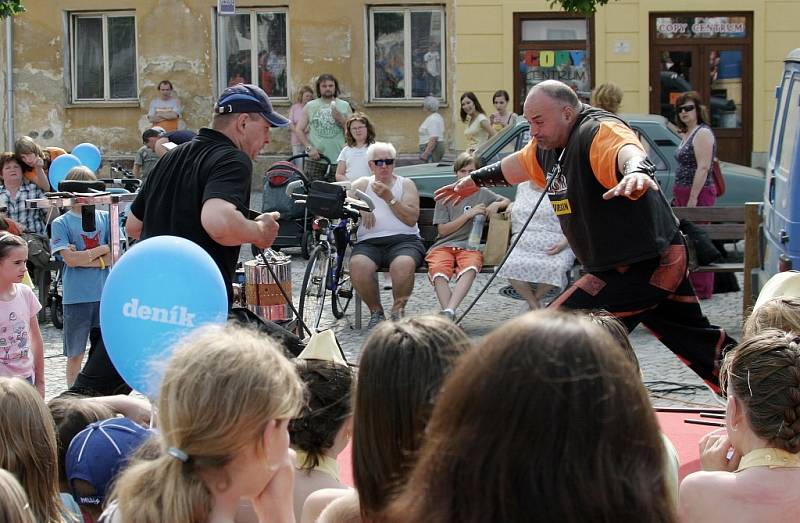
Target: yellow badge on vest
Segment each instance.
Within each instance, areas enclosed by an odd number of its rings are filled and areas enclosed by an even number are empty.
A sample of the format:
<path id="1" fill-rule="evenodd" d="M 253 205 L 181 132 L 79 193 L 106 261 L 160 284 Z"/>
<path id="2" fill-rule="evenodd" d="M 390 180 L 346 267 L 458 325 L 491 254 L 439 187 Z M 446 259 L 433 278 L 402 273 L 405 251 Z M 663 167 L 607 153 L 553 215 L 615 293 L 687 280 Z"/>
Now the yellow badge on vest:
<path id="1" fill-rule="evenodd" d="M 551 201 L 552 206 L 556 215 L 558 216 L 572 213 L 570 203 L 568 199 L 564 199 L 562 200 L 555 200 Z"/>

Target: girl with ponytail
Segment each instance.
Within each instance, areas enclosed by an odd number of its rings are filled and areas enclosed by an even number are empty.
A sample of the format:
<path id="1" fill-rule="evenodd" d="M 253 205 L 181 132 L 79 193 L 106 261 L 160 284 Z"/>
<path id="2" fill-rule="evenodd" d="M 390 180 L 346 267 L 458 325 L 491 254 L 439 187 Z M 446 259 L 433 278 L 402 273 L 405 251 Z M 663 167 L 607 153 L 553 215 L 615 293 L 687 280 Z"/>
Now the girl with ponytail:
<path id="1" fill-rule="evenodd" d="M 288 421 L 299 411 L 303 396 L 301 383 L 292 364 L 284 357 L 274 343 L 251 330 L 229 325 L 209 327 L 195 332 L 178 344 L 163 377 L 158 403 L 161 454 L 156 459 L 132 464 L 117 481 L 112 502 L 101 520 L 111 523 L 145 523 L 178 522 L 187 523 L 232 522 L 242 497 L 250 501 L 260 521 L 294 523 L 292 492 L 294 468 L 289 451 Z"/>
<path id="2" fill-rule="evenodd" d="M 720 373 L 720 384 L 728 397 L 724 430 L 712 432 L 700 441 L 702 471 L 686 476 L 680 487 L 679 512 L 682 521 L 757 521 L 761 523 L 797 521 L 800 504 L 800 336 L 771 328 L 749 338 L 726 355 Z"/>

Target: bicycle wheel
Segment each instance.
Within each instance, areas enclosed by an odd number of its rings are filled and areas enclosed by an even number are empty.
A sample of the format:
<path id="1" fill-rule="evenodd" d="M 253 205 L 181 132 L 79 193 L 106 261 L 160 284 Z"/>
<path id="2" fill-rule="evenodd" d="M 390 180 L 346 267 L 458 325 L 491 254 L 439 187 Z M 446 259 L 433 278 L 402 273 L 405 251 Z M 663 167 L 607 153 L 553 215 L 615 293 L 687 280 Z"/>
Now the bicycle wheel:
<path id="1" fill-rule="evenodd" d="M 318 329 L 324 305 L 326 290 L 326 282 L 330 261 L 327 247 L 321 244 L 315 248 L 307 265 L 301 289 L 299 308 L 299 314 L 308 329 L 313 333 Z"/>
<path id="2" fill-rule="evenodd" d="M 332 295 L 331 301 L 332 311 L 335 318 L 340 319 L 343 317 L 353 297 L 353 291 L 349 268 L 350 254 L 349 246 L 344 255 L 341 269 L 337 276 L 337 280 L 336 290 Z"/>

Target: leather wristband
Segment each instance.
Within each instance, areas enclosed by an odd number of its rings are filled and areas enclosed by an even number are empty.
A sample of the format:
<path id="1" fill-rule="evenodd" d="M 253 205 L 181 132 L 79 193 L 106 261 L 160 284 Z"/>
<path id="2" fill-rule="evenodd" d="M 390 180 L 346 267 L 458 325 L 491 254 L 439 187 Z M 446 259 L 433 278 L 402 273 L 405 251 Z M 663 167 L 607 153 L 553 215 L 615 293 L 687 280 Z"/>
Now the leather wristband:
<path id="1" fill-rule="evenodd" d="M 635 157 L 637 158 L 632 158 L 625 162 L 623 166 L 623 177 L 630 174 L 637 173 L 645 174 L 652 178 L 657 170 L 651 161 L 645 157 Z"/>
<path id="2" fill-rule="evenodd" d="M 480 187 L 510 186 L 510 185 L 503 175 L 501 167 L 501 162 L 497 162 L 490 165 L 483 167 L 471 172 L 470 176 L 475 184 Z"/>

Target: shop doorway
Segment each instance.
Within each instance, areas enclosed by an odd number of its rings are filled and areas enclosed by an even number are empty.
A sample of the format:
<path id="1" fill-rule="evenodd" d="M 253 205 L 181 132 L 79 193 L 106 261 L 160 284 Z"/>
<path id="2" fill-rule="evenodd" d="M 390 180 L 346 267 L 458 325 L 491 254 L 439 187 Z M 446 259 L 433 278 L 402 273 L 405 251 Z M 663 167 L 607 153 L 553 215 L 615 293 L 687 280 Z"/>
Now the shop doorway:
<path id="1" fill-rule="evenodd" d="M 680 94 L 689 90 L 697 91 L 704 102 L 717 142 L 717 155 L 720 159 L 750 166 L 752 149 L 752 13 L 728 13 L 719 15 L 658 13 L 650 15 L 650 86 L 650 112 L 662 115 L 674 123 L 676 118 L 674 103 Z"/>

